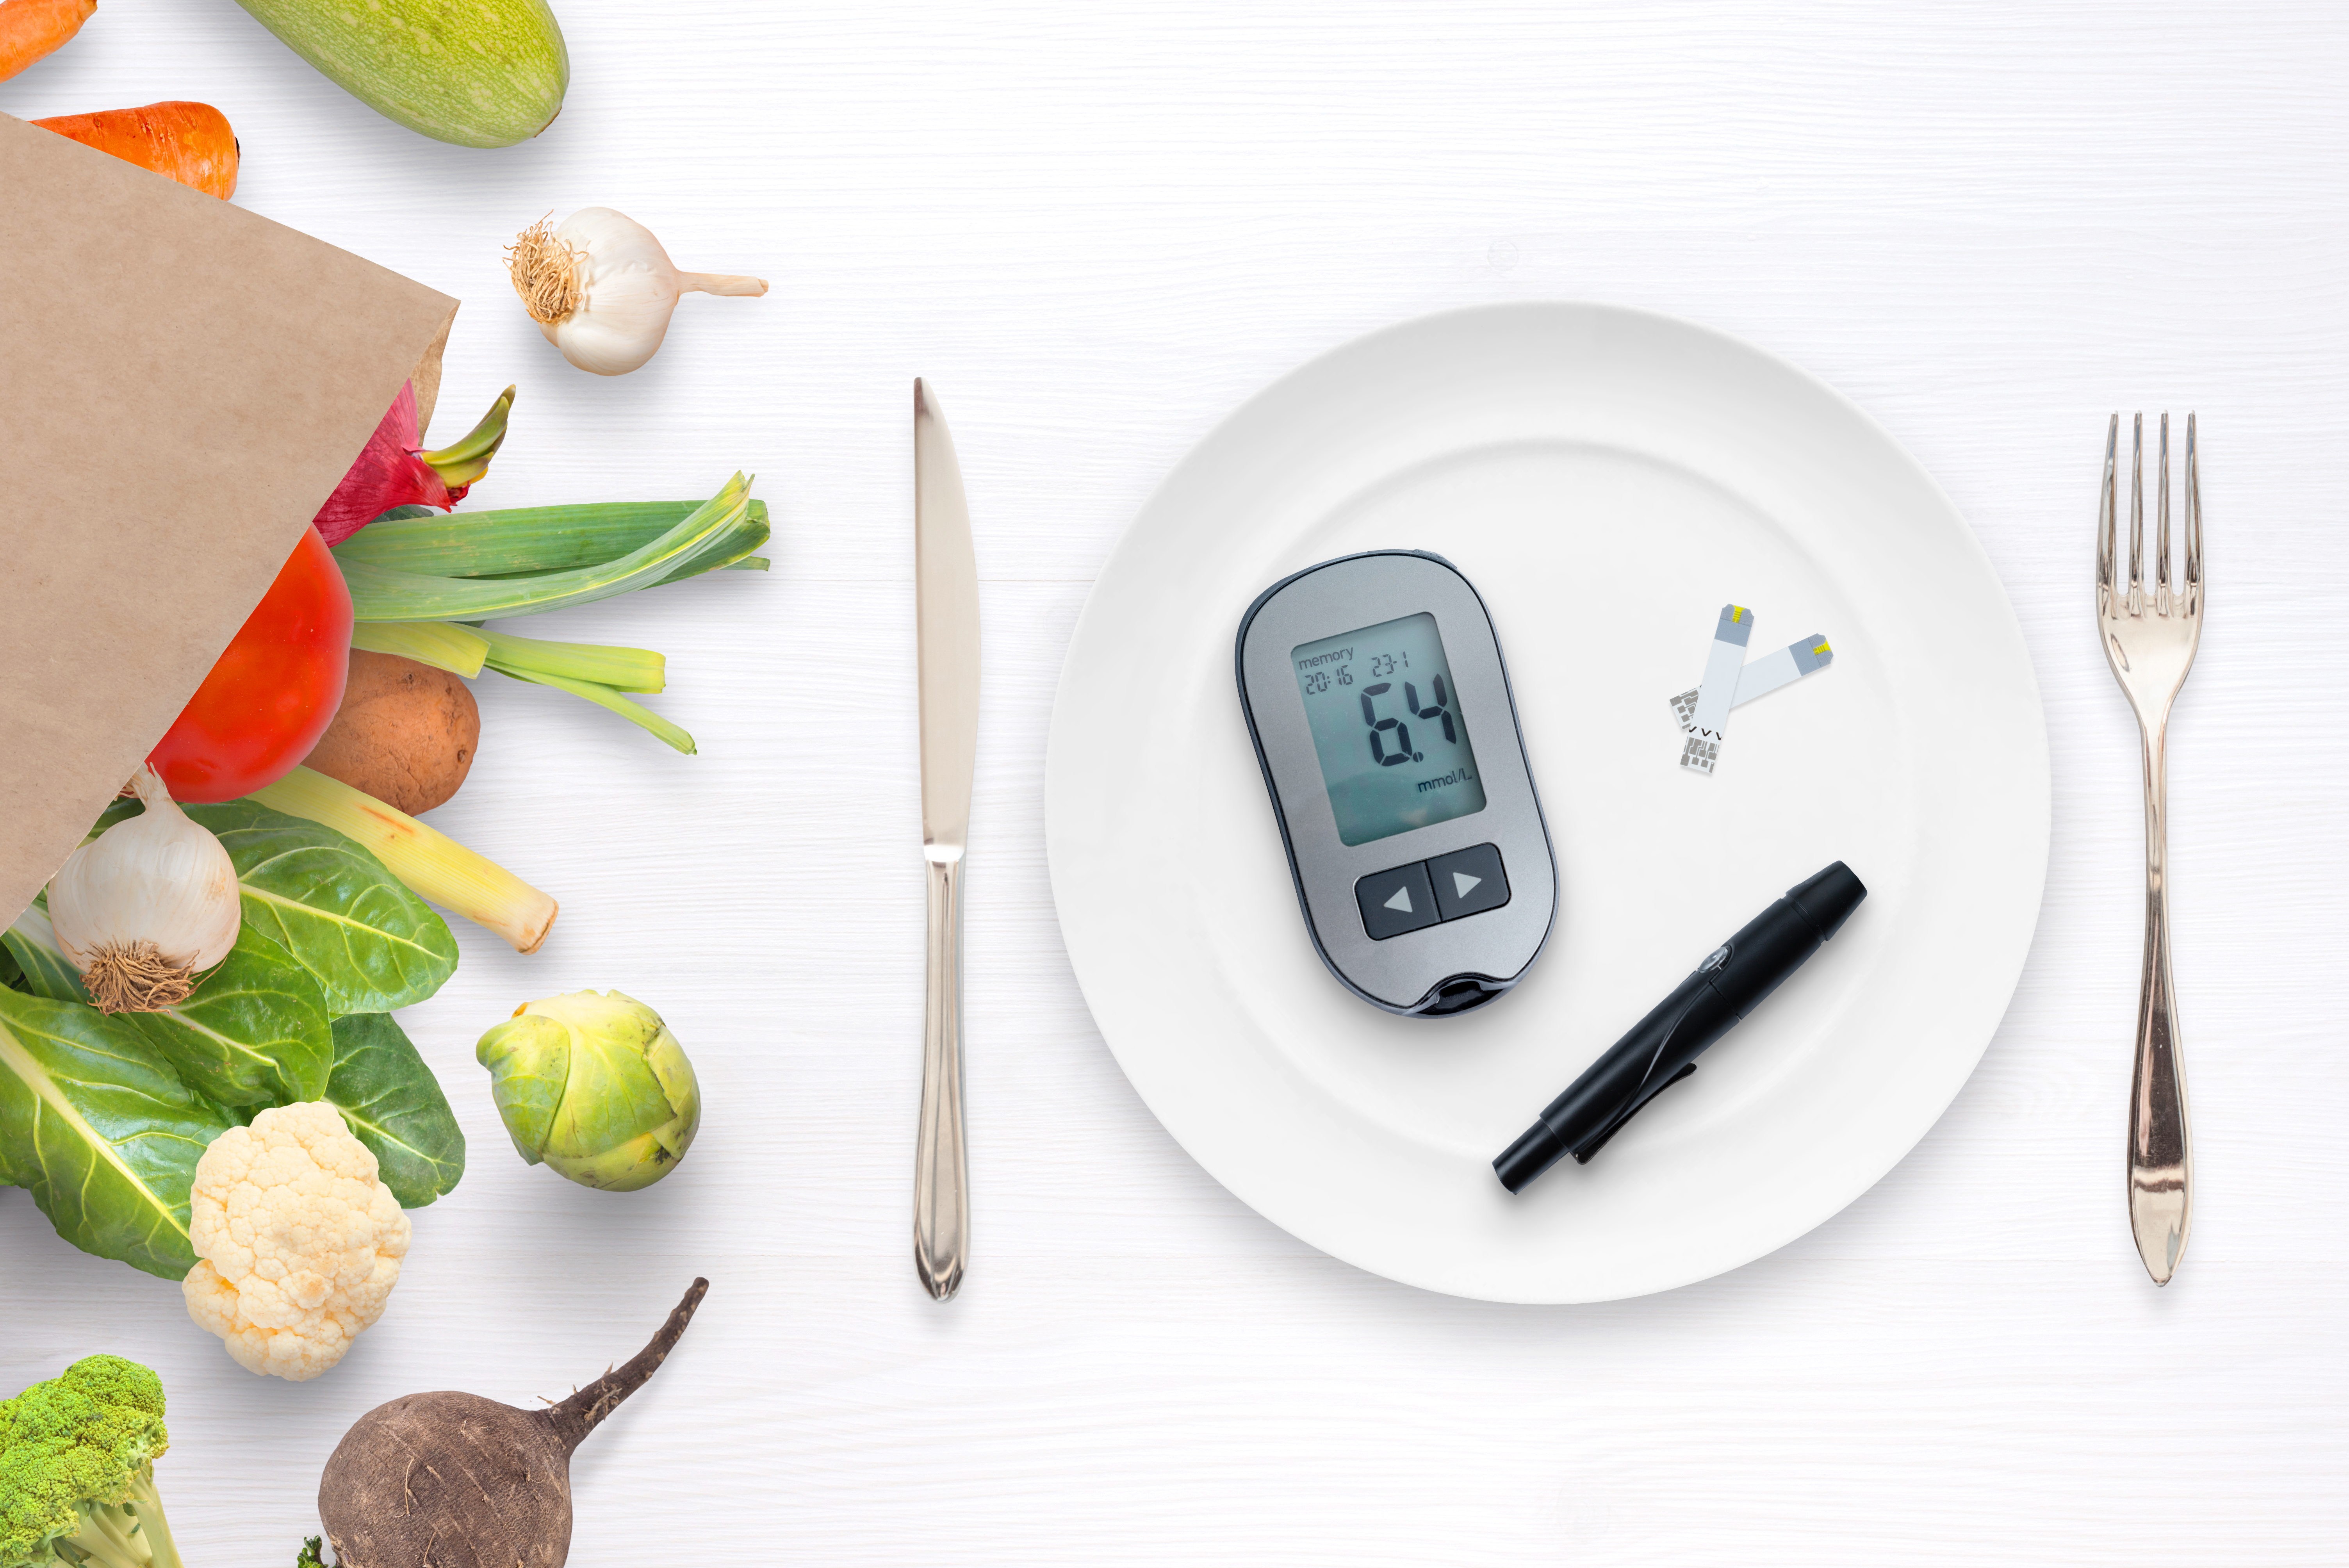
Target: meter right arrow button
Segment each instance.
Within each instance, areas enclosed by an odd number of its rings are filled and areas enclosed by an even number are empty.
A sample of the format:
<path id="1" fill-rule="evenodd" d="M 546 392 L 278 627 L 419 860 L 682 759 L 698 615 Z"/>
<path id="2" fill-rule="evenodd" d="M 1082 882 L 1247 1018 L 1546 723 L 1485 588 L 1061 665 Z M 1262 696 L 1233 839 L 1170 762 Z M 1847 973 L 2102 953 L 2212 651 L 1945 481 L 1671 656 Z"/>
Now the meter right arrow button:
<path id="1" fill-rule="evenodd" d="M 1437 857 L 1427 862 L 1436 893 L 1438 913 L 1443 920 L 1449 921 L 1498 908 L 1509 903 L 1510 893 L 1498 847 L 1488 842 Z"/>

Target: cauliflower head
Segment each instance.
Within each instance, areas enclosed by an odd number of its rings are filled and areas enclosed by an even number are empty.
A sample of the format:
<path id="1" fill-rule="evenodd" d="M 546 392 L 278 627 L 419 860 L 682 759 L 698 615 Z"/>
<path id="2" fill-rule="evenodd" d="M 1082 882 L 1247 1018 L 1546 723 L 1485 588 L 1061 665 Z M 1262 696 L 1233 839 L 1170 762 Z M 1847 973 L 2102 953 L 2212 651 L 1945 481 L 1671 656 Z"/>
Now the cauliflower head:
<path id="1" fill-rule="evenodd" d="M 182 1284 L 192 1319 L 224 1340 L 232 1357 L 248 1370 L 300 1382 L 331 1368 L 384 1310 L 410 1242 L 410 1222 L 378 1175 L 377 1159 L 351 1134 L 335 1106 L 321 1100 L 264 1109 L 248 1127 L 232 1129 L 215 1139 L 196 1163 L 189 1233 L 199 1261 Z"/>

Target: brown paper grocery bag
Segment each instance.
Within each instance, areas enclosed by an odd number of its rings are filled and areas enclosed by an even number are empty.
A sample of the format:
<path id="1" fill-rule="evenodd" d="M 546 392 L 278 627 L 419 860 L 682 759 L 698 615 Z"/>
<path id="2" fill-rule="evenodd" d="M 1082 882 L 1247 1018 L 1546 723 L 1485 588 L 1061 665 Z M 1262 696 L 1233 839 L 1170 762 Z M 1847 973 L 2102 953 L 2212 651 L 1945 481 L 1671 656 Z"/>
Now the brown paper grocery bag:
<path id="1" fill-rule="evenodd" d="M 429 358 L 432 380 L 456 301 L 351 254 L 36 127 L 0 115 L 0 924 L 21 913 L 176 717 L 264 593 L 412 370 Z"/>

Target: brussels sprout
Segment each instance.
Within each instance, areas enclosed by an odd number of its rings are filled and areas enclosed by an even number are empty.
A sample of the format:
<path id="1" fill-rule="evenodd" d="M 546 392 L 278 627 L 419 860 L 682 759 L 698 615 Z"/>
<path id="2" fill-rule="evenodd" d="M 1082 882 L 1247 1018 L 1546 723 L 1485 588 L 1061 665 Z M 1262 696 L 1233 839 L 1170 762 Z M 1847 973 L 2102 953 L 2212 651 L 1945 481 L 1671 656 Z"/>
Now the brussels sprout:
<path id="1" fill-rule="evenodd" d="M 533 1002 L 483 1035 L 476 1057 L 492 1073 L 493 1098 L 515 1147 L 526 1163 L 544 1163 L 569 1181 L 601 1189 L 633 1191 L 658 1181 L 684 1157 L 698 1128 L 700 1099 L 695 1074 L 678 1042 L 655 1010 L 616 990 L 600 994 L 588 990 Z"/>

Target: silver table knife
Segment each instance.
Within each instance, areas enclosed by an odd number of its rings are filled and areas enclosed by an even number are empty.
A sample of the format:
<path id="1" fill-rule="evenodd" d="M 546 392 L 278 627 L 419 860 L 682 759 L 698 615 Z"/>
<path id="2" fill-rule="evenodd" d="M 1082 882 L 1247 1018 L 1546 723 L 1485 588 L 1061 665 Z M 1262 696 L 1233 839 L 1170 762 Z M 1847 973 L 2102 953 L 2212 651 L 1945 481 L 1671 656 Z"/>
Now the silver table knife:
<path id="1" fill-rule="evenodd" d="M 935 397 L 918 377 L 915 382 L 916 557 L 924 850 L 927 873 L 927 942 L 924 1068 L 916 1160 L 914 1242 L 917 1274 L 935 1300 L 949 1300 L 961 1284 L 967 1262 L 968 1222 L 961 1060 L 961 883 L 973 783 L 979 692 L 978 590 L 968 506 L 954 444 Z"/>

